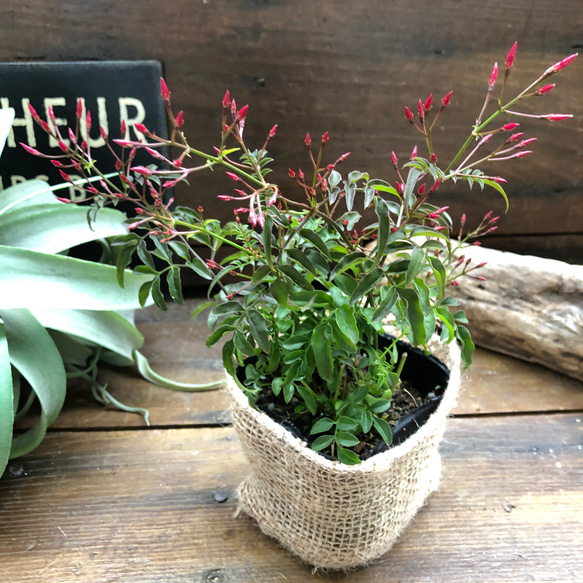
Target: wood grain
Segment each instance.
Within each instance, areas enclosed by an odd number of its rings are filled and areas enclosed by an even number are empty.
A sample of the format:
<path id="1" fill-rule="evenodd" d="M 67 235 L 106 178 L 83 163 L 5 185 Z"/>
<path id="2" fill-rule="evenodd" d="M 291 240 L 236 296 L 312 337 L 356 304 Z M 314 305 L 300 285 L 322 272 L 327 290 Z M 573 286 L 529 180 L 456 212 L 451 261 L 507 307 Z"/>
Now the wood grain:
<path id="1" fill-rule="evenodd" d="M 232 429 L 231 428 L 52 433 L 35 453 L 13 463 L 0 484 L 0 580 L 15 583 L 54 581 L 147 583 L 162 582 L 304 582 L 311 579 L 309 570 L 264 536 L 248 518 L 235 518 L 235 489 L 247 469 Z M 444 474 L 441 486 L 390 553 L 369 569 L 343 574 L 319 575 L 315 580 L 378 583 L 394 581 L 417 583 L 442 581 L 455 582 L 549 581 L 576 582 L 583 568 L 583 525 L 580 512 L 583 501 L 583 419 L 577 414 L 450 420 L 443 445 Z"/>
<path id="2" fill-rule="evenodd" d="M 432 93 L 437 101 L 451 89 L 455 90 L 450 110 L 437 127 L 435 140 L 439 159 L 445 162 L 462 143 L 481 106 L 493 61 L 503 62 L 510 46 L 517 39 L 519 49 L 511 80 L 515 90 L 561 58 L 582 48 L 583 14 L 578 0 L 560 2 L 517 0 L 510 5 L 504 0 L 467 0 L 462 7 L 457 0 L 415 2 L 371 0 L 365 3 L 322 1 L 243 0 L 166 1 L 142 0 L 137 5 L 101 0 L 89 3 L 4 0 L 0 9 L 0 59 L 5 61 L 50 60 L 161 59 L 176 109 L 185 111 L 186 130 L 202 149 L 210 149 L 218 140 L 221 98 L 227 87 L 239 102 L 252 105 L 246 131 L 250 144 L 260 145 L 274 122 L 280 125 L 271 151 L 279 162 L 275 177 L 288 189 L 285 177 L 288 167 L 306 166 L 303 139 L 308 130 L 316 137 L 328 129 L 333 137 L 328 147 L 331 159 L 349 150 L 353 153 L 346 169 L 368 169 L 373 175 L 394 180 L 389 160 L 391 149 L 406 160 L 417 138 L 403 118 L 403 108 Z M 583 207 L 580 203 L 583 166 L 577 163 L 583 151 L 582 113 L 583 68 L 577 62 L 557 78 L 560 87 L 534 104 L 541 110 L 574 113 L 576 118 L 564 124 L 523 122 L 522 129 L 539 138 L 534 156 L 508 164 L 501 173 L 508 179 L 512 208 L 499 225 L 504 235 L 583 234 Z M 436 202 L 450 204 L 454 218 L 464 211 L 476 221 L 488 210 L 503 211 L 503 201 L 494 193 L 449 192 L 445 187 Z M 232 211 L 217 204 L 216 195 L 232 187 L 216 173 L 193 180 L 191 189 L 177 192 L 181 202 L 202 206 L 226 218 Z"/>

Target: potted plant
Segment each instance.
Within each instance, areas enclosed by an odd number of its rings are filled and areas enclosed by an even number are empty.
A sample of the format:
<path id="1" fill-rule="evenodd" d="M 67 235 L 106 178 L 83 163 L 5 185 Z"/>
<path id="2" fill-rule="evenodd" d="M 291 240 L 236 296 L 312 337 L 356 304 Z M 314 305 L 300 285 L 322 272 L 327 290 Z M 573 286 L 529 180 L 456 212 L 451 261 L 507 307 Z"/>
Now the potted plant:
<path id="1" fill-rule="evenodd" d="M 405 107 L 405 118 L 423 138 L 428 153 L 422 157 L 415 148 L 404 165 L 391 155 L 397 181 L 390 183 L 356 170 L 343 175 L 339 171 L 348 154 L 328 163 L 324 159 L 328 132 L 315 144 L 308 133 L 305 140 L 311 171 L 288 170 L 295 194 L 288 194 L 288 187 L 270 182 L 268 146 L 278 127 L 274 125 L 260 149 L 250 149 L 242 137 L 248 106 L 238 108 L 228 92 L 224 97 L 221 142 L 210 155 L 190 146 L 181 130 L 184 115 L 172 113 L 169 90 L 162 79 L 161 90 L 172 128 L 170 139 L 163 140 L 143 127 L 136 128 L 148 138 L 145 142 L 114 140 L 124 153 L 116 156 L 118 179 L 105 178 L 86 189 L 98 207 L 121 200 L 133 202 L 136 214 L 128 219 L 131 234 L 118 241 L 120 269 L 135 253 L 144 264 L 137 269 L 153 277 L 142 285 L 141 295 L 165 307 L 159 283 L 165 278 L 173 299 L 181 301 L 180 270 L 187 267 L 209 281 L 210 309 L 208 346 L 223 340 L 223 361 L 228 374 L 232 419 L 253 469 L 239 490 L 241 508 L 257 520 L 261 528 L 311 565 L 326 568 L 350 568 L 374 560 L 387 551 L 439 482 L 440 460 L 437 447 L 459 387 L 461 361 L 469 365 L 473 348 L 465 318 L 448 291 L 460 276 L 480 277 L 460 249 L 470 240 L 495 229 L 496 219 L 488 213 L 478 228 L 455 239 L 447 208 L 432 204 L 432 194 L 446 181 L 465 181 L 469 186 L 492 187 L 506 199 L 502 178 L 479 169 L 482 165 L 524 157 L 534 138 L 524 139 L 515 119 L 525 115 L 555 122 L 572 116 L 560 114 L 526 114 L 516 110 L 523 101 L 551 91 L 547 79 L 567 67 L 576 54 L 556 63 L 514 98 L 501 100 L 515 57 L 516 43 L 506 58 L 502 81 L 496 64 L 491 72 L 484 105 L 465 143 L 446 166 L 438 164 L 431 132 L 450 104 L 451 91 L 435 106 L 431 95 L 418 103 L 416 115 Z M 223 167 L 236 188 L 233 194 L 219 194 L 219 200 L 236 204 L 234 219 L 224 224 L 206 215 L 202 208 L 173 207 L 164 197 L 168 189 L 194 172 Z M 88 177 L 99 174 L 84 143 L 65 144 L 57 129 L 30 112 L 59 141 L 62 152 L 52 158 L 67 181 L 70 167 Z M 151 153 L 153 165 L 141 166 L 132 163 L 137 148 Z M 207 246 L 211 256 L 204 261 L 190 244 Z M 173 160 L 160 152 L 167 146 L 179 154 Z M 191 156 L 202 161 L 197 166 L 186 165 Z M 413 409 L 413 420 L 402 421 Z M 223 248 L 231 252 L 219 260 Z"/>
<path id="2" fill-rule="evenodd" d="M 101 362 L 123 366 L 136 365 L 145 379 L 174 388 L 212 388 L 205 386 L 180 386 L 157 375 L 150 368 L 147 360 L 139 351 L 145 341 L 133 321 L 134 310 L 153 300 L 139 296 L 139 290 L 152 276 L 124 271 L 125 288 L 120 290 L 117 267 L 105 263 L 85 261 L 68 255 L 70 249 L 91 241 L 101 241 L 105 259 L 112 254 L 108 242 L 111 237 L 127 235 L 126 216 L 118 210 L 102 209 L 89 226 L 86 209 L 62 202 L 53 193 L 61 187 L 50 187 L 41 180 L 30 180 L 0 191 L 0 353 L 0 477 L 9 460 L 27 454 L 39 445 L 64 404 L 68 378 L 81 378 L 87 381 L 96 400 L 127 411 L 141 412 L 147 418 L 147 410 L 125 406 L 116 400 L 98 381 L 97 375 Z M 14 117 L 14 110 L 0 110 L 0 153 Z M 13 426 L 32 413 L 35 403 L 40 407 L 31 428 L 14 435 Z"/>

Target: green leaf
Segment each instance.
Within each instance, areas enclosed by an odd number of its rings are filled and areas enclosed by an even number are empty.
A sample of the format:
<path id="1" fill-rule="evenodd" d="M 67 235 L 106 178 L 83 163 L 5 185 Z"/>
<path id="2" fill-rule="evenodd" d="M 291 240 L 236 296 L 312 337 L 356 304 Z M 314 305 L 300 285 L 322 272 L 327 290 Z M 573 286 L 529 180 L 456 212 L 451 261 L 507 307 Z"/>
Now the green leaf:
<path id="1" fill-rule="evenodd" d="M 161 290 L 161 283 L 159 275 L 153 280 L 152 287 L 151 291 L 154 302 L 159 309 L 163 311 L 167 311 L 167 307 L 165 299 Z"/>
<path id="2" fill-rule="evenodd" d="M 173 265 L 167 273 L 166 277 L 169 291 L 172 298 L 175 303 L 179 304 L 184 304 L 182 289 L 180 270 L 179 266 Z"/>
<path id="3" fill-rule="evenodd" d="M 234 379 L 236 377 L 236 373 L 234 355 L 234 343 L 232 339 L 231 339 L 224 343 L 222 354 L 223 364 L 227 373 L 231 375 Z"/>
<path id="4" fill-rule="evenodd" d="M 325 417 L 317 420 L 314 424 L 311 429 L 310 434 L 314 434 L 321 433 L 328 431 L 335 425 L 335 421 L 329 418 Z"/>
<path id="5" fill-rule="evenodd" d="M 394 287 L 390 287 L 376 309 L 373 315 L 373 321 L 380 320 L 382 321 L 390 312 L 395 304 L 397 300 L 398 296 L 396 289 Z"/>
<path id="6" fill-rule="evenodd" d="M 18 457 L 31 451 L 39 445 L 46 433 L 46 428 L 54 422 L 63 405 L 66 391 L 66 374 L 60 354 L 49 334 L 27 309 L 1 309 L 0 318 L 3 320 L 12 364 L 28 382 L 38 399 L 41 409 L 40 417 L 34 427 L 13 439 L 10 458 Z"/>
<path id="7" fill-rule="evenodd" d="M 57 204 L 38 204 L 26 206 L 18 206 L 0 215 L 0 244 L 53 254 L 58 253 L 75 246 L 102 238 L 127 234 L 126 215 L 114 209 L 100 209 L 96 214 L 95 219 L 91 221 L 91 229 L 87 223 L 87 207 L 78 206 L 57 202 Z"/>
<path id="8" fill-rule="evenodd" d="M 418 247 L 414 247 L 412 252 L 410 256 L 410 259 L 405 278 L 405 284 L 411 283 L 418 275 L 422 267 L 425 258 L 425 254 L 422 249 Z"/>
<path id="9" fill-rule="evenodd" d="M 358 422 L 351 418 L 346 416 L 341 416 L 337 421 L 337 430 L 342 431 L 354 431 L 358 430 L 359 426 Z"/>
<path id="10" fill-rule="evenodd" d="M 385 250 L 390 234 L 390 225 L 389 210 L 387 204 L 380 196 L 377 200 L 375 207 L 375 211 L 379 219 L 379 224 L 376 250 L 374 263 L 375 267 L 379 265 L 385 256 Z"/>
<path id="11" fill-rule="evenodd" d="M 272 270 L 269 265 L 262 265 L 256 269 L 253 274 L 251 282 L 255 286 L 262 282 L 265 278 Z"/>
<path id="12" fill-rule="evenodd" d="M 509 202 L 508 197 L 505 191 L 502 186 L 498 183 L 492 180 L 486 179 L 484 179 L 483 182 L 498 191 L 503 197 L 505 201 L 506 207 L 506 212 L 508 211 L 509 207 Z"/>
<path id="13" fill-rule="evenodd" d="M 311 340 L 311 345 L 313 350 L 315 363 L 319 374 L 326 381 L 330 382 L 334 379 L 333 363 L 330 342 L 326 334 L 327 324 L 323 322 L 314 329 Z"/>
<path id="14" fill-rule="evenodd" d="M 335 319 L 342 334 L 354 345 L 356 345 L 359 339 L 359 331 L 355 317 L 354 318 L 353 310 L 346 305 L 343 305 L 334 312 Z"/>
<path id="15" fill-rule="evenodd" d="M 281 265 L 280 270 L 287 276 L 296 284 L 302 288 L 308 291 L 313 291 L 314 289 L 311 283 L 297 270 L 293 266 L 289 265 Z"/>
<path id="16" fill-rule="evenodd" d="M 83 310 L 51 309 L 31 309 L 30 312 L 43 327 L 59 331 L 104 347 L 128 359 L 133 360 L 133 352 L 143 346 L 144 342 L 143 336 L 133 324 L 120 314 L 114 311 L 97 311 Z"/>
<path id="17" fill-rule="evenodd" d="M 320 237 L 316 232 L 308 229 L 300 229 L 300 235 L 304 238 L 311 242 L 330 262 L 331 258 L 329 251 L 326 245 Z"/>
<path id="18" fill-rule="evenodd" d="M 309 412 L 314 416 L 317 412 L 317 402 L 316 397 L 313 391 L 308 387 L 300 383 L 297 387 L 297 391 L 303 399 L 306 406 Z"/>
<path id="19" fill-rule="evenodd" d="M 424 344 L 426 335 L 424 320 L 425 315 L 421 307 L 418 295 L 413 289 L 402 289 L 398 288 L 397 292 L 406 303 L 407 307 L 407 318 L 410 325 L 413 337 L 413 341 L 414 345 L 420 345 Z"/>
<path id="20" fill-rule="evenodd" d="M 272 238 L 273 222 L 270 216 L 266 215 L 262 236 L 265 256 L 267 262 L 270 267 L 273 263 L 272 252 Z"/>
<path id="21" fill-rule="evenodd" d="M 336 442 L 340 445 L 346 447 L 352 447 L 359 444 L 360 440 L 355 436 L 347 432 L 341 431 L 337 431 L 335 435 Z"/>
<path id="22" fill-rule="evenodd" d="M 390 424 L 384 419 L 379 417 L 373 416 L 373 424 L 375 428 L 381 437 L 385 442 L 389 446 L 392 442 L 392 430 Z"/>
<path id="23" fill-rule="evenodd" d="M 373 270 L 364 276 L 352 293 L 350 299 L 350 304 L 353 305 L 364 295 L 378 284 L 384 276 L 384 271 L 376 266 Z"/>
<path id="24" fill-rule="evenodd" d="M 206 309 L 210 307 L 214 307 L 216 306 L 216 302 L 212 301 L 206 301 L 208 302 L 204 302 L 197 306 L 197 308 L 192 312 L 191 316 L 191 320 L 194 319 Z"/>
<path id="25" fill-rule="evenodd" d="M 438 258 L 434 257 L 429 257 L 434 276 L 438 285 L 439 293 L 439 297 L 443 297 L 445 293 L 445 288 L 447 281 L 447 276 L 445 268 L 442 263 Z"/>
<path id="26" fill-rule="evenodd" d="M 338 461 L 346 465 L 355 465 L 360 464 L 361 461 L 356 454 L 352 451 L 344 448 L 338 445 L 337 451 Z"/>
<path id="27" fill-rule="evenodd" d="M 285 282 L 281 280 L 277 279 L 270 284 L 270 290 L 271 294 L 280 305 L 284 307 L 288 305 L 288 288 Z"/>
<path id="28" fill-rule="evenodd" d="M 59 255 L 52 255 L 0 245 L 0 293 L 3 308 L 68 308 L 102 310 L 117 310 L 136 309 L 140 307 L 139 290 L 144 283 L 151 280 L 153 276 L 133 273 L 128 270 L 125 274 L 125 288 L 120 288 L 116 279 L 116 267 Z"/>
<path id="29" fill-rule="evenodd" d="M 301 265 L 306 269 L 315 275 L 317 274 L 315 267 L 303 252 L 297 249 L 289 249 L 287 252 L 288 256 Z"/>
<path id="30" fill-rule="evenodd" d="M 236 301 L 228 301 L 217 305 L 215 303 L 215 306 L 208 315 L 207 322 L 208 327 L 212 330 L 214 330 L 216 324 L 219 319 L 225 316 L 242 313 L 242 307 L 240 303 Z"/>
<path id="31" fill-rule="evenodd" d="M 0 321 L 0 475 L 1 477 L 7 465 L 11 448 L 14 416 L 13 389 L 11 366 L 7 339 L 4 325 Z"/>
<path id="32" fill-rule="evenodd" d="M 356 251 L 344 256 L 335 266 L 331 273 L 331 278 L 332 280 L 338 275 L 351 268 L 355 267 L 360 264 L 369 259 L 367 255 L 360 251 Z"/>
<path id="33" fill-rule="evenodd" d="M 324 435 L 317 437 L 312 444 L 312 449 L 315 451 L 320 451 L 330 446 L 334 441 L 334 435 Z"/>
<path id="34" fill-rule="evenodd" d="M 471 338 L 469 330 L 464 326 L 458 326 L 456 331 L 456 335 L 461 342 L 462 346 L 461 355 L 465 365 L 468 367 L 472 364 L 472 356 L 475 349 L 475 346 Z"/>
<path id="35" fill-rule="evenodd" d="M 254 338 L 259 346 L 265 353 L 269 354 L 271 350 L 271 343 L 269 339 L 269 333 L 267 323 L 262 314 L 257 309 L 250 309 L 247 314 L 247 321 Z"/>

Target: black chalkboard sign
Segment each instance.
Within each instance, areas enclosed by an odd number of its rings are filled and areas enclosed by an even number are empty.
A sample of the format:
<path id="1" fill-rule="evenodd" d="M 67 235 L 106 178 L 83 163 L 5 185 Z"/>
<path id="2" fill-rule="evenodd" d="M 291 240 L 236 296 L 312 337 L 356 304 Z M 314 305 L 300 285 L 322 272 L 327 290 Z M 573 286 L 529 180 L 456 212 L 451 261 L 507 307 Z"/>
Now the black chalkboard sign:
<path id="1" fill-rule="evenodd" d="M 0 108 L 13 108 L 16 113 L 13 126 L 0 160 L 0 190 L 23 180 L 40 177 L 52 184 L 63 183 L 59 173 L 46 159 L 39 159 L 26 152 L 18 143 L 23 142 L 45 153 L 59 153 L 57 144 L 36 125 L 28 108 L 29 102 L 42 118 L 46 119 L 49 106 L 53 108 L 57 124 L 75 126 L 78 99 L 83 99 L 84 111 L 91 111 L 92 123 L 88 132 L 81 126 L 81 131 L 90 142 L 92 154 L 103 172 L 113 171 L 113 159 L 100 134 L 101 125 L 111 138 L 141 139 L 135 127 L 137 123 L 145 124 L 150 130 L 163 137 L 167 136 L 166 118 L 160 91 L 161 63 L 154 61 L 109 61 L 104 62 L 20 63 L 0 64 Z M 78 200 L 84 196 L 82 191 L 71 186 L 63 195 Z M 121 134 L 122 120 L 125 120 L 126 134 Z M 137 157 L 136 164 L 151 163 L 151 158 L 141 162 Z M 67 139 L 65 130 L 62 136 Z"/>

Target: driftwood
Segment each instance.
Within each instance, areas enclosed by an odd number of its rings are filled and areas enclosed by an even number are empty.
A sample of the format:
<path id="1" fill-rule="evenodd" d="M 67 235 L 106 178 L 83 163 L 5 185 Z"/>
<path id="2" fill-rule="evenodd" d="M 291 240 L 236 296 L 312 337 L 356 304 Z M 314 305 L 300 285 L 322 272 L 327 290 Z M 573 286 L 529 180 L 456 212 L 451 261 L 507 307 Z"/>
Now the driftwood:
<path id="1" fill-rule="evenodd" d="M 583 381 L 583 265 L 573 265 L 559 261 L 530 256 L 526 256 L 473 246 L 467 248 L 465 255 L 472 258 L 472 264 L 487 263 L 479 272 L 487 281 L 481 281 L 467 277 L 460 278 L 458 287 L 454 289 L 454 294 L 467 314 L 474 342 L 482 347 L 540 364 L 574 378 Z"/>

